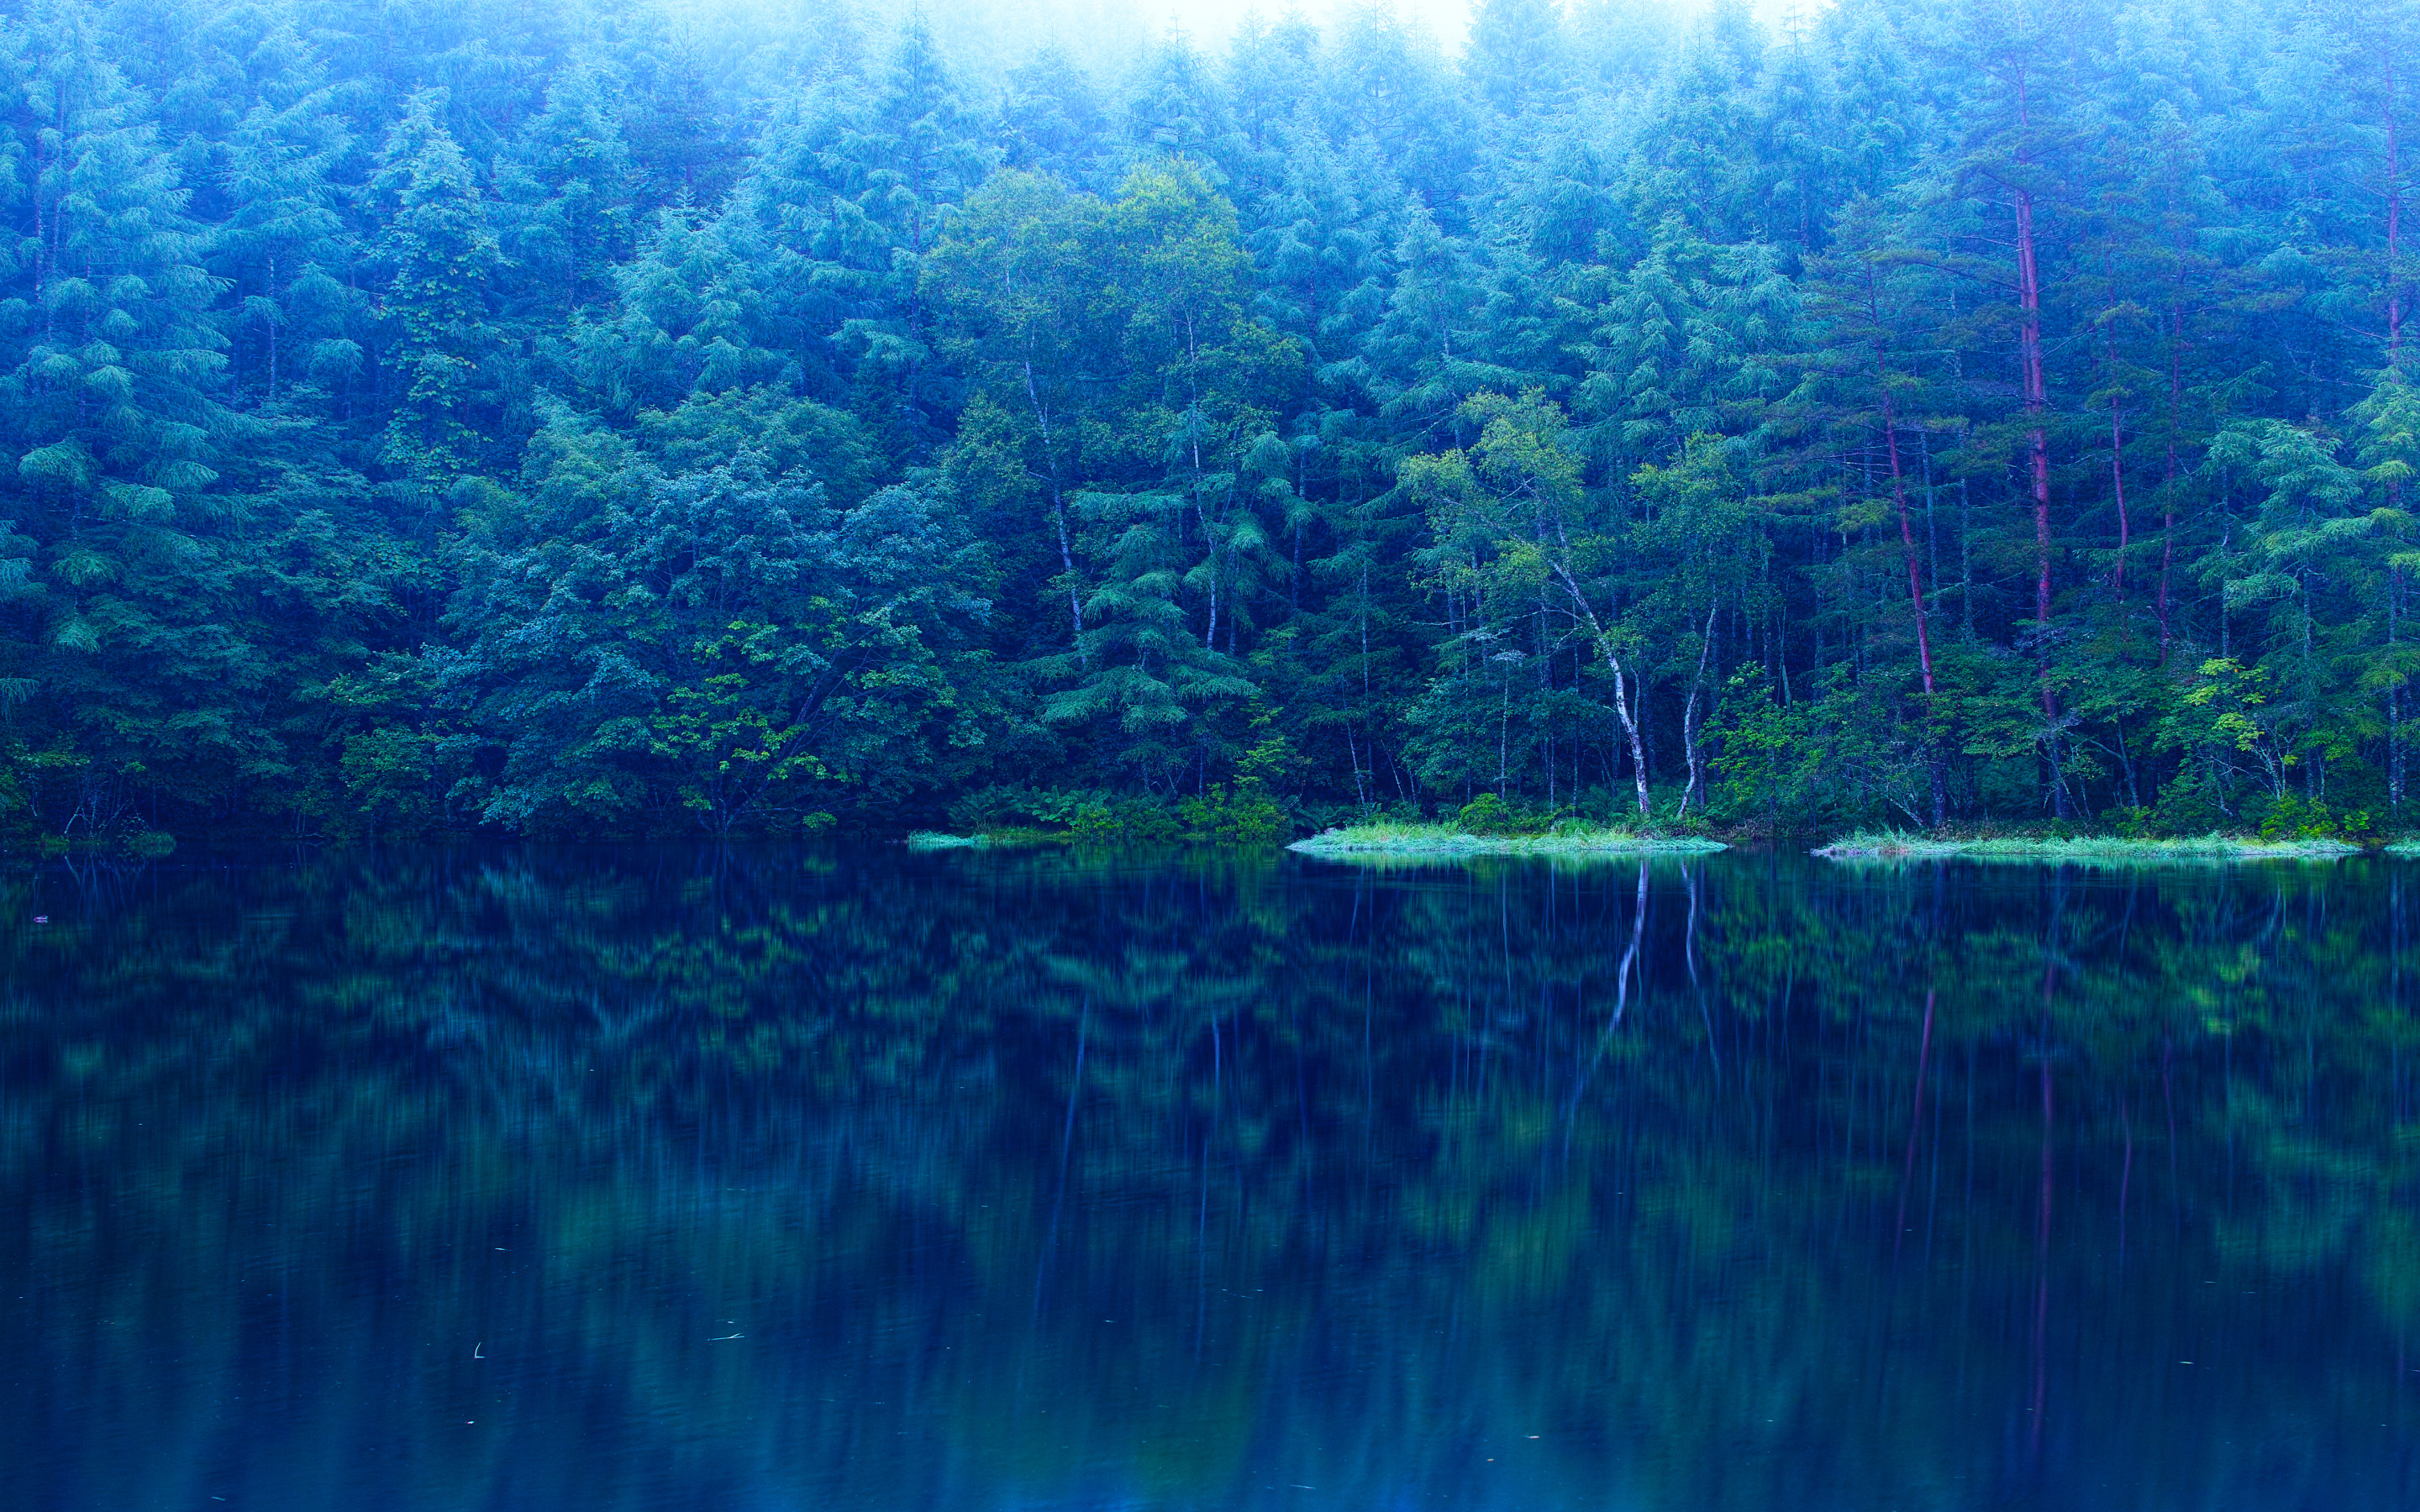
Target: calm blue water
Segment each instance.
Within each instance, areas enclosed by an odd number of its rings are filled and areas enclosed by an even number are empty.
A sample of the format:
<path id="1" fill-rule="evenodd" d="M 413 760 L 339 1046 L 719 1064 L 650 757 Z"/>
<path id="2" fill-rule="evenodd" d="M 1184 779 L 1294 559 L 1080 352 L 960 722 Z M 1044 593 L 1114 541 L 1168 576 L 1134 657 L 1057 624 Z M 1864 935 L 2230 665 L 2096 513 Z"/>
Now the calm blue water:
<path id="1" fill-rule="evenodd" d="M 0 1410 L 8 1448 L 0 1505 L 40 1509 L 395 1508 L 2356 1508 L 2420 1506 L 2420 1158 L 2407 959 L 2420 872 L 2387 863 L 2103 873 L 2006 867 L 1852 871 L 1796 858 L 1377 872 L 1271 856 L 908 856 L 874 848 L 829 853 L 511 852 L 16 872 L 0 881 Z"/>

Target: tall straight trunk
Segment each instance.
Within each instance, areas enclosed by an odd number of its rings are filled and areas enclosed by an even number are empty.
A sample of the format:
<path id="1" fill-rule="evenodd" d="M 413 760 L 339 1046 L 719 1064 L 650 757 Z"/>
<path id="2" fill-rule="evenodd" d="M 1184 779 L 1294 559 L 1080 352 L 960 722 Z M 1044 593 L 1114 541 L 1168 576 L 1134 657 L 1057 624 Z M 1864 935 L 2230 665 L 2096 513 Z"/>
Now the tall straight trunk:
<path id="1" fill-rule="evenodd" d="M 2399 176 L 2394 69 L 2391 58 L 2387 64 L 2385 121 L 2387 162 L 2386 290 L 2388 340 L 2387 363 L 2390 381 L 2400 383 L 2399 353 L 2402 307 L 2399 272 Z M 2403 781 L 2403 758 L 2400 727 L 2400 686 L 2390 685 L 2387 694 L 2389 735 L 2388 779 L 2390 810 L 2399 810 Z M 2399 567 L 2391 567 L 2387 635 L 2390 657 L 2397 635 L 2402 575 Z M 2388 507 L 2400 509 L 2400 480 L 2387 482 Z"/>
<path id="2" fill-rule="evenodd" d="M 2399 356 L 2402 307 L 2399 265 L 2399 160 L 2394 66 L 2390 57 L 2386 66 L 2385 131 L 2387 188 L 2386 257 L 2387 369 L 2390 381 L 2400 383 Z M 2390 808 L 2399 811 L 2403 782 L 2403 757 L 2400 726 L 2400 687 L 2391 684 L 2387 692 L 2389 736 L 2388 782 Z M 2386 638 L 2391 656 L 2397 637 L 2399 602 L 2402 595 L 2401 568 L 2392 566 Z M 2388 507 L 2400 508 L 2400 480 L 2390 480 L 2387 485 Z"/>
<path id="3" fill-rule="evenodd" d="M 2119 402 L 2112 396 L 2112 480 L 2118 524 L 2118 545 L 2113 575 L 2113 591 L 2121 603 L 2124 595 L 2126 557 L 2130 542 L 2130 522 L 2124 488 L 2121 421 L 2122 411 Z"/>
<path id="4" fill-rule="evenodd" d="M 2175 501 L 2178 471 L 2177 436 L 2180 407 L 2181 309 L 2172 305 L 2170 342 L 2171 368 L 2163 498 L 2163 548 L 2157 601 L 2161 663 L 2165 665 L 2171 643 L 2171 590 Z"/>
<path id="5" fill-rule="evenodd" d="M 2056 716 L 2048 676 L 2046 636 L 2050 620 L 2050 493 L 2046 434 L 2046 388 L 2043 364 L 2039 285 L 2033 232 L 2032 198 L 2029 191 L 2020 189 L 2017 195 L 2018 247 L 2021 313 L 2020 347 L 2036 545 L 2035 604 L 2038 631 L 2038 662 L 2042 703 L 2046 716 Z"/>
<path id="6" fill-rule="evenodd" d="M 2111 384 L 2111 466 L 2114 499 L 2118 516 L 2118 542 L 2113 571 L 2113 594 L 2122 606 L 2125 588 L 2125 569 L 2131 533 L 2129 513 L 2125 495 L 2123 467 L 2122 403 L 2116 386 L 2117 363 L 2114 344 L 2114 330 L 2104 330 L 2104 350 Z"/>
<path id="7" fill-rule="evenodd" d="M 2035 594 L 2038 677 L 2040 703 L 2049 732 L 2045 742 L 2053 770 L 2053 800 L 2057 816 L 2067 818 L 2069 805 L 2058 756 L 2055 725 L 2059 714 L 2049 672 L 2048 640 L 2051 614 L 2050 571 L 2051 560 L 2050 491 L 2046 432 L 2046 390 L 2042 345 L 2039 269 L 2034 229 L 2034 204 L 2030 187 L 2021 181 L 2014 188 L 2020 308 L 2020 347 L 2037 552 Z M 2030 166 L 2029 124 L 2023 74 L 2017 84 L 2019 143 L 2016 160 L 2021 171 Z"/>
<path id="8" fill-rule="evenodd" d="M 1698 736 L 1700 696 L 1712 651 L 1720 601 L 1718 594 L 1710 608 L 1701 637 L 1701 653 L 1683 711 L 1683 734 L 1688 777 L 1679 811 L 1684 814 L 1693 796 L 1703 798 L 1704 784 L 1700 750 Z"/>
<path id="9" fill-rule="evenodd" d="M 1917 549 L 1913 537 L 1897 439 L 1892 399 L 1886 390 L 1882 404 L 1898 521 L 1902 540 L 1903 557 L 1909 595 L 1916 626 L 1922 687 L 1929 699 L 1934 692 L 1934 676 L 1930 653 L 1928 617 L 1921 582 Z"/>
<path id="10" fill-rule="evenodd" d="M 1889 387 L 1889 373 L 1879 336 L 1875 343 L 1875 362 L 1894 501 L 1902 544 L 1907 586 L 1916 634 L 1922 686 L 1928 699 L 1934 693 L 1934 681 L 1930 653 L 1928 621 L 1916 550 L 1910 521 L 1900 454 L 1897 440 L 1894 399 Z M 1872 270 L 1869 268 L 1869 303 L 1878 325 L 1880 317 L 1878 300 L 1874 295 Z"/>
<path id="11" fill-rule="evenodd" d="M 2385 140 L 2387 162 L 2386 286 L 2389 373 L 2399 378 L 2399 353 L 2402 315 L 2399 260 L 2399 167 L 2395 71 L 2391 57 L 2386 64 Z M 2399 491 L 2390 484 L 2390 494 Z"/>
<path id="12" fill-rule="evenodd" d="M 2400 722 L 2400 681 L 2390 683 L 2387 692 L 2389 738 L 2388 786 L 2390 808 L 2398 812 L 2403 793 L 2405 762 Z M 2400 566 L 2391 566 L 2386 638 L 2391 658 L 2398 638 L 2399 607 L 2403 593 L 2403 574 Z"/>

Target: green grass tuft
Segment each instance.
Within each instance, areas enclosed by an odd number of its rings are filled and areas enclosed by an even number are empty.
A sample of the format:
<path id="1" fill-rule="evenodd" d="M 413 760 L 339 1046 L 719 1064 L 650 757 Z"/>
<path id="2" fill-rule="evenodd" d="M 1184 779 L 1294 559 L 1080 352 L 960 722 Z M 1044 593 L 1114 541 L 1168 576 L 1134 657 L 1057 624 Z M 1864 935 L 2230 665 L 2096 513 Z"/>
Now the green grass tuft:
<path id="1" fill-rule="evenodd" d="M 1891 861 L 1949 858 L 2114 865 L 2174 862 L 2219 862 L 2276 859 L 2315 860 L 2358 855 L 2361 847 L 2337 840 L 2267 840 L 2216 834 L 2189 838 L 2166 839 L 1999 837 L 1960 838 L 1883 831 L 1855 833 L 1816 849 L 1813 854 L 1829 859 Z"/>
<path id="2" fill-rule="evenodd" d="M 1409 860 L 1486 856 L 1621 856 L 1704 854 L 1727 849 L 1721 842 L 1700 838 L 1653 836 L 1609 828 L 1583 828 L 1567 823 L 1555 833 L 1520 836 L 1481 836 L 1463 832 L 1446 824 L 1380 821 L 1328 830 L 1294 843 L 1290 849 L 1314 857 L 1339 859 L 1396 857 Z"/>
<path id="3" fill-rule="evenodd" d="M 961 849 L 1026 849 L 1099 844 L 1117 838 L 1113 831 L 1109 837 L 1083 831 L 1030 827 L 999 827 L 966 835 L 929 831 L 913 831 L 905 840 L 910 851 L 930 852 Z"/>

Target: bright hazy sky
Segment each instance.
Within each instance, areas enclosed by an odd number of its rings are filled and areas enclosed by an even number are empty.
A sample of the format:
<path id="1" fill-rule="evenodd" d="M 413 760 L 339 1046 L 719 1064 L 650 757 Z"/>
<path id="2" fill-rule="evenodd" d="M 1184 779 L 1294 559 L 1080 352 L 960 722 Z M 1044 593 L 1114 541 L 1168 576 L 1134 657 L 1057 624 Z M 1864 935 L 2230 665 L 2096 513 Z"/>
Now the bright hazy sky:
<path id="1" fill-rule="evenodd" d="M 1240 17 L 1254 11 L 1272 22 L 1295 8 L 1324 28 L 1338 16 L 1367 8 L 1388 11 L 1427 32 L 1448 54 L 1460 52 L 1471 0 L 838 0 L 870 21 L 921 8 L 944 44 L 970 63 L 970 52 L 1000 62 L 1024 55 L 1034 42 L 1052 39 L 1107 81 L 1123 71 L 1120 66 L 1175 23 L 1208 49 L 1220 47 Z M 832 5 L 835 0 L 686 0 L 695 10 L 756 10 L 769 20 L 785 9 L 793 17 Z M 1750 0 L 1768 25 L 1777 25 L 1793 11 L 1803 15 L 1828 6 L 1834 0 Z M 1610 0 L 1613 5 L 1664 6 L 1685 14 L 1707 8 L 1714 0 Z M 1560 0 L 1567 13 L 1589 0 Z"/>
<path id="2" fill-rule="evenodd" d="M 1135 12 L 1156 31 L 1169 21 L 1178 22 L 1207 42 L 1224 38 L 1238 18 L 1252 8 L 1272 19 L 1289 8 L 1285 0 L 1109 0 L 1113 4 Z M 1470 8 L 1465 0 L 1374 0 L 1374 5 L 1425 28 L 1448 52 L 1459 52 Z M 1323 26 L 1335 14 L 1373 4 L 1373 0 L 1296 0 L 1296 8 Z M 1754 0 L 1753 8 L 1770 24 L 1777 24 L 1792 7 L 1790 0 Z M 1673 9 L 1685 12 L 1702 8 L 1704 0 L 1668 0 Z M 1796 8 L 1802 11 L 1817 9 L 1817 0 L 1800 0 Z"/>

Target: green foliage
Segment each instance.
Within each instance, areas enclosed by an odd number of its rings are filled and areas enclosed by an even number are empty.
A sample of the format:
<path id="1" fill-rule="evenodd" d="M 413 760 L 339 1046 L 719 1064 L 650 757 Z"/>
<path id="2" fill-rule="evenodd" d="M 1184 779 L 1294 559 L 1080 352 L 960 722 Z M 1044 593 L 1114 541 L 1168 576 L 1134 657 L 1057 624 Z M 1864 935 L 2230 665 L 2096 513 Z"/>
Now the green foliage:
<path id="1" fill-rule="evenodd" d="M 400 23 L 361 4 L 124 8 L 55 0 L 0 23 L 0 712 L 8 737 L 82 764 L 20 780 L 30 834 L 88 822 L 237 834 L 785 832 L 818 813 L 904 825 L 986 785 L 1036 783 L 1139 810 L 1108 829 L 1264 837 L 1318 815 L 1457 809 L 1490 792 L 1516 812 L 1762 826 L 2064 825 L 2171 834 L 2257 826 L 2282 802 L 2408 829 L 2419 417 L 2402 330 L 2416 292 L 2392 239 L 2399 10 L 2348 33 L 2273 0 L 2168 15 L 1836 7 L 1779 38 L 1736 8 L 1684 22 L 1489 0 L 1451 66 L 1377 16 L 1243 25 L 1216 52 L 1172 37 L 1112 80 L 1107 39 L 1044 45 L 914 16 L 888 35 L 833 12 L 664 17 L 571 0 Z"/>
<path id="2" fill-rule="evenodd" d="M 2258 833 L 2264 841 L 2299 840 L 2338 840 L 2356 841 L 2375 839 L 2376 831 L 2369 813 L 2357 810 L 2340 815 L 2330 810 L 2324 804 L 2307 803 L 2290 794 L 2276 801 L 2261 818 Z"/>
<path id="3" fill-rule="evenodd" d="M 488 320 L 487 287 L 502 260 L 472 166 L 440 117 L 449 100 L 442 89 L 415 93 L 386 141 L 371 188 L 388 209 L 381 251 L 392 270 L 384 312 L 397 331 L 390 357 L 406 384 L 388 442 L 391 457 L 407 469 L 447 479 L 480 457 L 482 440 L 482 391 L 492 392 L 499 337 Z"/>

